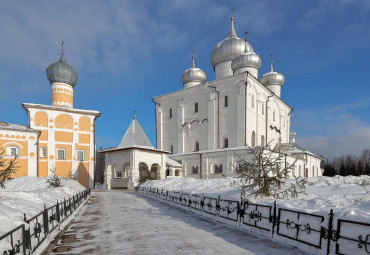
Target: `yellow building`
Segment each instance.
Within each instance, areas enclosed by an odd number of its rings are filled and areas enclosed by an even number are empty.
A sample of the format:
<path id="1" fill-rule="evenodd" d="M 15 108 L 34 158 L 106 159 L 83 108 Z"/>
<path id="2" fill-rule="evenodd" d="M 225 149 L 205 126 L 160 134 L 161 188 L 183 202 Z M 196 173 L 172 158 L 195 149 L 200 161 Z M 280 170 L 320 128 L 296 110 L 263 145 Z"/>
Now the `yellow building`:
<path id="1" fill-rule="evenodd" d="M 77 180 L 86 187 L 93 187 L 94 183 L 95 149 L 95 120 L 100 116 L 100 112 L 96 111 L 76 109 L 73 108 L 73 91 L 78 79 L 77 74 L 73 68 L 66 63 L 64 56 L 63 47 L 60 60 L 50 65 L 47 69 L 46 73 L 51 86 L 51 105 L 47 105 L 24 103 L 22 105 L 28 115 L 29 121 L 29 125 L 25 126 L 0 122 L 0 146 L 5 148 L 6 154 L 5 158 L 10 158 L 19 155 L 18 163 L 19 167 L 14 177 L 19 177 L 25 175 L 43 177 L 50 176 L 54 170 L 56 174 L 66 178 L 72 178 Z"/>

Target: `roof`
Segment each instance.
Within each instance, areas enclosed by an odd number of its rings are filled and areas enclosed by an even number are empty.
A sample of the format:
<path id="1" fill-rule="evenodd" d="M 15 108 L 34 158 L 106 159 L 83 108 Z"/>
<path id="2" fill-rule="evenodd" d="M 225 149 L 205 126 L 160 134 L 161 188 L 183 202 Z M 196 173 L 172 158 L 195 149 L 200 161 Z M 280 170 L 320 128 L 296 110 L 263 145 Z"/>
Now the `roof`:
<path id="1" fill-rule="evenodd" d="M 170 153 L 166 151 L 159 150 L 153 147 L 142 128 L 141 127 L 135 117 L 128 128 L 123 137 L 120 143 L 117 147 L 101 151 L 102 152 L 115 151 L 119 150 L 132 149 L 141 149 L 155 151 L 163 153 Z"/>
<path id="2" fill-rule="evenodd" d="M 31 128 L 27 125 L 23 125 L 7 123 L 3 121 L 0 121 L 0 129 L 7 130 L 25 131 L 26 132 L 39 132 L 38 130 Z"/>
<path id="3" fill-rule="evenodd" d="M 51 110 L 61 111 L 73 113 L 83 114 L 92 115 L 96 116 L 96 118 L 100 116 L 102 114 L 98 111 L 92 110 L 87 110 L 71 108 L 67 108 L 59 107 L 48 105 L 37 104 L 27 103 L 22 103 L 22 107 L 27 110 L 29 109 L 27 108 L 35 108 Z"/>
<path id="4" fill-rule="evenodd" d="M 145 133 L 141 127 L 136 119 L 137 118 L 134 118 L 127 130 L 121 141 L 121 142 L 116 148 L 116 149 L 120 148 L 141 147 L 154 149 L 154 148 L 147 137 Z"/>
<path id="5" fill-rule="evenodd" d="M 322 159 L 322 158 L 307 150 L 300 146 L 295 143 L 280 143 L 275 146 L 274 151 L 278 152 L 279 151 L 283 153 L 285 153 L 289 155 L 306 154 Z"/>
<path id="6" fill-rule="evenodd" d="M 182 164 L 179 163 L 168 156 L 167 155 L 166 164 L 167 166 L 172 167 L 181 167 L 181 168 L 183 167 Z"/>

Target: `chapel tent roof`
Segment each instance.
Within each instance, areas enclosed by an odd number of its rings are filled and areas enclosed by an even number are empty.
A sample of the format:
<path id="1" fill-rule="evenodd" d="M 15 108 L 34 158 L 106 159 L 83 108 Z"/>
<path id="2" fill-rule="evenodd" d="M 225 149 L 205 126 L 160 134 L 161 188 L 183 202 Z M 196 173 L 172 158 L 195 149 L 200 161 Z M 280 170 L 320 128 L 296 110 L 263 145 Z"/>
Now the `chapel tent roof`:
<path id="1" fill-rule="evenodd" d="M 117 149 L 129 148 L 134 147 L 140 147 L 154 149 L 154 148 L 147 137 L 145 133 L 141 127 L 136 119 L 137 118 L 134 118 L 122 139 L 120 143 L 116 148 Z"/>

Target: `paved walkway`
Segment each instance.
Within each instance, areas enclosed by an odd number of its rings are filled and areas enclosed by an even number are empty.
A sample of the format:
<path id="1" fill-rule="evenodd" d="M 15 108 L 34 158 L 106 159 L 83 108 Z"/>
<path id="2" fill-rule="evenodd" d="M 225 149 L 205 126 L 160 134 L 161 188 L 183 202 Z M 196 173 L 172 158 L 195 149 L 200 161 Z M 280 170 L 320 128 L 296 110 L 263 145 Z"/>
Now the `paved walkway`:
<path id="1" fill-rule="evenodd" d="M 104 192 L 93 192 L 92 197 L 84 209 L 64 235 L 50 254 L 264 254 L 305 254 L 301 251 L 260 237 L 254 236 L 234 228 L 198 217 L 194 214 L 185 212 L 170 206 L 162 202 L 131 192 L 109 191 Z"/>

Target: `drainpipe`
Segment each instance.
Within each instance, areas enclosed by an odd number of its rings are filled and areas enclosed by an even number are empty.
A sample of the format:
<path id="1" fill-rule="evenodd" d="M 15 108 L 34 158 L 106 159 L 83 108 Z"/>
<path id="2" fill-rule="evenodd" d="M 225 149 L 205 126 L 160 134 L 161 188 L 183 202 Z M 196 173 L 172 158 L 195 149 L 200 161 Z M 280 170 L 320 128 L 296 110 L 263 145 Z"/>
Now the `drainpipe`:
<path id="1" fill-rule="evenodd" d="M 219 116 L 220 112 L 219 114 L 219 92 L 216 87 L 212 86 L 207 86 L 214 89 L 215 91 L 216 93 L 217 91 L 217 147 L 216 149 L 220 148 L 219 147 L 219 132 L 220 134 L 219 130 L 220 122 L 219 118 L 220 120 Z"/>
<path id="2" fill-rule="evenodd" d="M 200 161 L 200 179 L 203 179 L 202 172 L 202 153 L 199 153 Z"/>
<path id="3" fill-rule="evenodd" d="M 269 96 L 268 97 L 266 101 L 266 126 L 265 124 L 266 128 L 265 132 L 266 134 L 266 145 L 270 143 L 270 141 L 268 139 L 268 104 L 270 97 L 273 97 L 273 94 Z"/>
<path id="4" fill-rule="evenodd" d="M 96 163 L 96 155 L 97 157 L 96 148 L 96 125 L 95 123 L 97 118 L 101 116 L 101 113 L 97 114 L 93 120 L 94 134 L 94 172 L 93 177 L 94 189 L 95 187 L 95 179 Z"/>
<path id="5" fill-rule="evenodd" d="M 304 174 L 303 172 L 304 177 L 309 177 L 304 175 L 306 175 L 306 165 L 308 160 L 307 155 L 308 154 L 304 153 L 305 158 L 304 169 L 303 168 Z M 308 172 L 307 170 L 307 174 L 308 176 Z"/>
<path id="6" fill-rule="evenodd" d="M 155 120 L 156 134 L 156 148 L 158 148 L 158 144 L 157 133 L 157 119 L 156 106 L 159 105 L 160 107 L 160 104 L 156 102 L 154 98 L 152 98 L 152 102 L 155 103 Z"/>
<path id="7" fill-rule="evenodd" d="M 290 124 L 286 126 L 288 127 L 287 130 L 288 130 L 287 135 L 287 140 L 289 144 L 290 142 L 290 126 L 291 122 L 290 120 L 289 123 Z M 292 107 L 288 115 L 291 116 L 292 112 L 293 114 L 293 110 Z M 290 116 L 289 120 L 291 119 L 291 118 Z"/>

